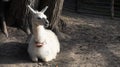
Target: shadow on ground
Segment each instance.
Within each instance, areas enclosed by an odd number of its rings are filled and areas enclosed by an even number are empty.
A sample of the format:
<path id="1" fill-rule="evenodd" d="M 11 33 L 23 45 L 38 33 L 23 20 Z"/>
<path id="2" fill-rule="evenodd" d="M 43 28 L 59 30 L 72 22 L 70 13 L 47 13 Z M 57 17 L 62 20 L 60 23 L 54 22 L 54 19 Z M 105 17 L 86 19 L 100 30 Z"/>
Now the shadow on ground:
<path id="1" fill-rule="evenodd" d="M 13 42 L 10 42 L 6 43 L 0 43 L 0 64 L 8 64 L 21 63 L 30 62 L 31 60 L 30 61 L 29 56 L 27 51 L 27 47 L 28 45 L 24 43 Z"/>

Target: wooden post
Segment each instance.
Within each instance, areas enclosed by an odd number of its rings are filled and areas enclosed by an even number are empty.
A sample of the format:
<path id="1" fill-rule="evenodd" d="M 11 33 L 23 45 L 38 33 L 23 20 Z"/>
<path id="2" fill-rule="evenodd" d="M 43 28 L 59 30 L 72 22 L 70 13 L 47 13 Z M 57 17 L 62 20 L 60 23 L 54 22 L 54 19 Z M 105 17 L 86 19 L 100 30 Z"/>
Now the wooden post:
<path id="1" fill-rule="evenodd" d="M 76 3 L 75 8 L 75 12 L 78 12 L 78 8 L 79 4 L 78 6 L 79 3 L 78 2 L 80 1 L 76 0 L 75 1 L 75 5 Z"/>
<path id="2" fill-rule="evenodd" d="M 114 19 L 114 0 L 112 0 L 111 3 L 111 18 Z"/>

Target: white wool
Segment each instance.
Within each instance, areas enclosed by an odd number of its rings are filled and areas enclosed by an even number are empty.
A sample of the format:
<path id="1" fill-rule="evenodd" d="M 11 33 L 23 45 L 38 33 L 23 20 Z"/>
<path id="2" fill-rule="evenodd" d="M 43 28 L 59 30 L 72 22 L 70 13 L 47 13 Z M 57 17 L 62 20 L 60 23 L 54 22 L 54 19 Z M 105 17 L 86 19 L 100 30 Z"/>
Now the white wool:
<path id="1" fill-rule="evenodd" d="M 38 57 L 39 58 L 46 62 L 50 61 L 56 58 L 57 53 L 61 52 L 60 51 L 60 46 L 57 36 L 54 34 L 55 33 L 50 30 L 45 29 L 44 26 L 40 25 L 38 26 L 37 27 L 37 39 L 38 37 L 39 42 L 43 42 L 44 40 L 45 44 L 41 47 L 36 47 L 34 40 L 35 42 L 34 37 L 35 36 L 36 36 L 36 35 L 34 35 L 32 37 L 29 44 L 28 49 L 28 53 L 29 53 L 32 60 L 34 61 L 38 61 Z"/>
<path id="2" fill-rule="evenodd" d="M 32 13 L 34 15 L 32 21 L 33 19 L 32 25 L 33 25 L 32 29 L 33 27 L 33 34 L 29 43 L 28 48 L 28 52 L 33 62 L 34 61 L 38 61 L 38 57 L 39 58 L 46 62 L 50 61 L 56 58 L 57 53 L 61 52 L 60 51 L 60 45 L 57 37 L 54 32 L 53 32 L 50 30 L 44 28 L 44 22 L 47 22 L 48 23 L 47 17 L 44 13 L 47 9 L 48 7 L 47 6 L 39 12 L 37 11 L 36 11 L 29 6 L 31 5 L 28 5 L 28 7 Z M 44 43 L 41 47 L 37 47 L 35 44 L 35 41 L 42 43 Z M 44 19 L 46 20 L 41 20 Z"/>

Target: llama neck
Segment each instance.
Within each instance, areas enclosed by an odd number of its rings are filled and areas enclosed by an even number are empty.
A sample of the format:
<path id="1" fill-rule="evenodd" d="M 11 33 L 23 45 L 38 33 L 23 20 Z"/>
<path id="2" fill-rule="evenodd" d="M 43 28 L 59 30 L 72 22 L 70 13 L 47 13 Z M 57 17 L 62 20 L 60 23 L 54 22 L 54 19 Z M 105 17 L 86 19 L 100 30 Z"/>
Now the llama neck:
<path id="1" fill-rule="evenodd" d="M 45 38 L 46 34 L 45 29 L 43 25 L 38 25 L 35 31 L 34 32 L 35 41 L 42 42 L 46 41 L 45 40 Z"/>

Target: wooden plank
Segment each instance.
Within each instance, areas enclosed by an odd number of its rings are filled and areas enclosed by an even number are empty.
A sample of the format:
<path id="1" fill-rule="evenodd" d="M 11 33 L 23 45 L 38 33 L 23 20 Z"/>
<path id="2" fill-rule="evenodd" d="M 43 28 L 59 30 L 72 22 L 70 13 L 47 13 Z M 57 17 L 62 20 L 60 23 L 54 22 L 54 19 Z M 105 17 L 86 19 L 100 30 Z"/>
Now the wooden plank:
<path id="1" fill-rule="evenodd" d="M 100 4 L 110 4 L 111 1 L 109 0 L 86 0 L 82 1 L 80 0 L 78 1 L 83 3 L 87 3 Z"/>
<path id="2" fill-rule="evenodd" d="M 113 0 L 115 1 L 114 4 L 115 8 L 114 6 L 114 11 L 115 15 L 113 16 L 118 17 L 120 17 L 120 0 Z"/>
<path id="3" fill-rule="evenodd" d="M 86 0 L 82 1 L 84 0 L 81 1 L 79 0 L 78 11 L 78 12 L 91 14 L 102 15 L 107 15 L 108 16 L 109 15 L 110 17 L 110 0 L 104 1 L 106 0 Z"/>
<path id="4" fill-rule="evenodd" d="M 78 9 L 79 13 L 89 14 L 100 15 L 110 16 L 110 12 L 100 12 L 87 10 L 83 9 L 79 9 L 79 11 Z"/>
<path id="5" fill-rule="evenodd" d="M 99 12 L 109 12 L 110 14 L 110 10 L 98 9 L 97 8 L 95 9 L 88 7 L 90 8 L 82 8 L 80 9 L 87 10 L 93 11 L 96 12 L 94 11 Z"/>
<path id="6" fill-rule="evenodd" d="M 114 16 L 114 0 L 111 0 L 111 17 L 113 20 Z"/>
<path id="7" fill-rule="evenodd" d="M 64 8 L 62 9 L 68 10 L 75 11 L 76 6 L 75 2 L 76 4 L 76 0 L 64 0 Z"/>
<path id="8" fill-rule="evenodd" d="M 120 17 L 120 11 L 115 11 L 115 17 Z"/>
<path id="9" fill-rule="evenodd" d="M 79 9 L 84 8 L 88 8 L 99 9 L 103 9 L 107 10 L 110 9 L 110 6 L 103 6 L 91 4 L 81 4 L 81 6 L 77 8 Z"/>
<path id="10" fill-rule="evenodd" d="M 114 0 L 114 4 L 113 5 L 115 6 L 112 6 L 112 0 L 65 0 L 66 3 L 64 4 L 68 3 L 66 4 L 68 5 L 64 6 L 67 10 L 72 11 L 76 12 L 74 11 L 76 11 L 76 7 L 77 5 L 77 10 L 80 14 L 80 12 L 83 13 L 95 14 L 100 15 L 105 15 L 113 17 L 113 16 L 117 17 L 115 16 L 120 16 L 120 0 Z"/>

